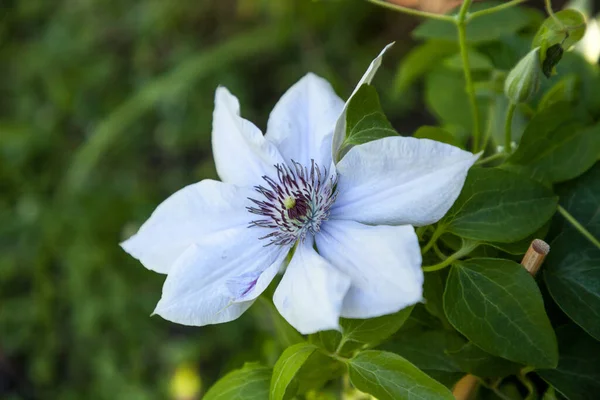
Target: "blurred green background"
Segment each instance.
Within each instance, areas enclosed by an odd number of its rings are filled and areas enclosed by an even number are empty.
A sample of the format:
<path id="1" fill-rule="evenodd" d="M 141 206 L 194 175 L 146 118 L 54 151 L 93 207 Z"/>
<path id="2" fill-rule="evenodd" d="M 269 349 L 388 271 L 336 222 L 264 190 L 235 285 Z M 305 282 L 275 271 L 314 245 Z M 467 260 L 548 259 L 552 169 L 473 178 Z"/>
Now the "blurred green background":
<path id="1" fill-rule="evenodd" d="M 186 362 L 197 367 L 205 388 L 225 372 L 247 360 L 275 358 L 280 354 L 268 319 L 257 324 L 255 317 L 264 315 L 259 304 L 236 323 L 200 328 L 184 328 L 150 315 L 160 296 L 164 276 L 149 271 L 118 247 L 119 242 L 134 232 L 160 202 L 177 189 L 204 178 L 216 178 L 210 147 L 210 138 L 214 90 L 223 84 L 240 98 L 243 115 L 264 128 L 271 108 L 286 89 L 310 70 L 327 78 L 342 97 L 347 97 L 373 57 L 390 41 L 398 41 L 377 79 L 380 88 L 390 84 L 397 61 L 411 44 L 408 33 L 418 21 L 359 1 L 258 0 L 178 1 L 150 0 L 3 0 L 0 4 L 0 370 L 0 399 L 169 399 L 169 386 L 176 368 Z M 406 117 L 415 96 L 409 92 L 398 101 L 384 100 L 384 105 L 409 126 L 419 121 Z"/>

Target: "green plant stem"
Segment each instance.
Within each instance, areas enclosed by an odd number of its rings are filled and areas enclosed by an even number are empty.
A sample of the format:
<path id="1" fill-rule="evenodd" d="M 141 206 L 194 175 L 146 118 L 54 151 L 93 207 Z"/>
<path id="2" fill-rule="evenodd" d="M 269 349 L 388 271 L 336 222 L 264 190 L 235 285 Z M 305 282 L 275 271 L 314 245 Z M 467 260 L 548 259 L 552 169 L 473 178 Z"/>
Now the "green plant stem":
<path id="1" fill-rule="evenodd" d="M 481 134 L 479 120 L 479 110 L 477 104 L 476 96 L 469 61 L 466 35 L 467 17 L 468 10 L 471 4 L 472 0 L 464 0 L 458 15 L 457 16 L 454 21 L 457 26 L 460 50 L 462 61 L 465 80 L 465 89 L 469 99 L 471 109 L 473 124 L 473 147 L 474 151 L 478 151 L 480 142 Z"/>
<path id="2" fill-rule="evenodd" d="M 454 18 L 451 16 L 441 14 L 437 14 L 410 8 L 390 3 L 386 1 L 382 0 L 366 0 L 369 2 L 376 5 L 396 11 L 415 16 L 426 18 L 446 21 L 450 22 L 454 22 Z"/>
<path id="3" fill-rule="evenodd" d="M 433 234 L 428 243 L 423 247 L 421 252 L 422 254 L 426 254 L 432 247 L 443 233 L 443 229 L 441 225 L 438 225 L 433 233 Z"/>
<path id="4" fill-rule="evenodd" d="M 505 153 L 510 154 L 512 151 L 512 121 L 516 107 L 516 104 L 510 102 L 507 112 L 505 122 L 505 150 L 504 148 Z"/>
<path id="5" fill-rule="evenodd" d="M 482 10 L 474 12 L 469 15 L 468 21 L 479 17 L 497 12 L 507 8 L 509 8 L 525 2 L 529 0 L 512 0 L 497 6 Z"/>
<path id="6" fill-rule="evenodd" d="M 502 158 L 507 156 L 507 154 L 502 152 L 500 152 L 487 157 L 480 160 L 475 163 L 475 165 L 482 165 L 495 160 Z"/>
<path id="7" fill-rule="evenodd" d="M 438 257 L 442 260 L 444 260 L 448 258 L 439 248 L 437 244 L 438 243 L 434 243 L 433 247 L 434 251 Z"/>
<path id="8" fill-rule="evenodd" d="M 582 225 L 565 209 L 562 206 L 558 205 L 558 210 L 561 215 L 576 229 L 585 237 L 598 248 L 600 249 L 600 241 L 596 238 Z"/>
<path id="9" fill-rule="evenodd" d="M 475 248 L 479 246 L 479 242 L 469 242 L 468 244 L 462 247 L 457 251 L 441 262 L 437 264 L 430 266 L 425 266 L 421 268 L 425 272 L 431 272 L 439 270 L 444 268 L 450 265 L 455 261 L 471 253 Z"/>
<path id="10" fill-rule="evenodd" d="M 547 14 L 553 18 L 553 19 L 561 29 L 564 29 L 564 26 L 561 20 L 557 17 L 553 11 L 551 3 L 551 0 L 545 0 L 545 7 Z"/>

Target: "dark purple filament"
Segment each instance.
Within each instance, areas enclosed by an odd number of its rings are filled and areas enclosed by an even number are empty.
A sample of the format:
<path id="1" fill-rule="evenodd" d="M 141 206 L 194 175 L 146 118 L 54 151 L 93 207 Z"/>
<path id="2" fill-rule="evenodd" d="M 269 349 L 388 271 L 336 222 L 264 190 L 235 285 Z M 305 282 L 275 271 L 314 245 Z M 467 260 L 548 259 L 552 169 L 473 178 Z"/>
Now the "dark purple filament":
<path id="1" fill-rule="evenodd" d="M 276 165 L 277 173 L 277 180 L 264 176 L 267 186 L 255 186 L 256 191 L 264 196 L 264 200 L 250 199 L 257 207 L 247 207 L 251 213 L 265 217 L 251 222 L 250 227 L 255 226 L 272 229 L 271 233 L 260 238 L 269 240 L 268 245 L 289 245 L 305 238 L 308 233 L 316 234 L 320 229 L 320 223 L 328 218 L 330 208 L 337 196 L 336 190 L 337 176 L 329 176 L 326 168 L 321 169 L 312 159 L 310 169 L 292 160 L 292 168 L 285 165 Z"/>

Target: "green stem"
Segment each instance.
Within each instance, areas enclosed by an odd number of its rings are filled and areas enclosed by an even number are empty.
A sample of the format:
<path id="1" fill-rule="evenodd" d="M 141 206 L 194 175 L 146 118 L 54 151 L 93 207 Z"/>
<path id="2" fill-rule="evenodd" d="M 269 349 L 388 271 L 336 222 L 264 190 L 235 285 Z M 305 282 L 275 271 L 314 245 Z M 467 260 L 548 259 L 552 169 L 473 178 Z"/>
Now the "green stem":
<path id="1" fill-rule="evenodd" d="M 410 8 L 394 4 L 381 0 L 366 0 L 369 2 L 380 6 L 389 9 L 407 14 L 425 18 L 440 20 L 451 22 L 455 19 L 451 16 L 441 14 L 437 14 Z"/>
<path id="2" fill-rule="evenodd" d="M 501 153 L 497 153 L 490 156 L 482 159 L 476 162 L 475 165 L 480 165 L 485 164 L 492 161 L 496 160 L 500 158 L 506 157 L 507 155 L 506 153 L 500 152 Z"/>
<path id="3" fill-rule="evenodd" d="M 433 247 L 434 251 L 438 257 L 442 260 L 448 259 L 447 258 L 447 257 L 439 248 L 437 244 L 438 243 L 434 243 Z"/>
<path id="4" fill-rule="evenodd" d="M 564 29 L 564 26 L 561 20 L 557 17 L 553 11 L 551 3 L 551 0 L 545 0 L 545 7 L 548 14 L 548 15 L 552 17 L 555 22 L 560 28 L 560 29 Z"/>
<path id="5" fill-rule="evenodd" d="M 519 4 L 528 1 L 526 0 L 512 0 L 497 6 L 482 10 L 471 13 L 469 17 L 469 21 L 475 18 L 494 13 L 502 10 L 508 8 L 515 6 Z"/>
<path id="6" fill-rule="evenodd" d="M 512 121 L 516 107 L 516 104 L 510 103 L 507 111 L 505 123 L 505 152 L 509 155 L 512 151 Z"/>
<path id="7" fill-rule="evenodd" d="M 469 61 L 466 34 L 467 16 L 468 10 L 471 4 L 472 0 L 464 0 L 458 15 L 455 20 L 458 31 L 459 44 L 463 67 L 465 80 L 465 89 L 469 99 L 471 109 L 473 124 L 473 149 L 477 150 L 479 147 L 481 133 L 479 123 L 479 110 L 477 104 L 475 91 Z"/>
<path id="8" fill-rule="evenodd" d="M 448 266 L 457 260 L 471 253 L 475 248 L 479 246 L 479 242 L 470 242 L 451 255 L 446 259 L 439 263 L 431 266 L 425 266 L 421 268 L 425 272 L 431 272 L 439 270 L 444 268 Z"/>
<path id="9" fill-rule="evenodd" d="M 422 254 L 426 254 L 432 247 L 443 233 L 445 231 L 444 230 L 441 225 L 438 225 L 428 243 L 423 247 L 421 252 Z"/>
<path id="10" fill-rule="evenodd" d="M 558 205 L 558 210 L 561 215 L 576 229 L 585 237 L 598 248 L 600 249 L 600 241 L 596 238 L 582 225 L 565 209 L 562 206 Z"/>

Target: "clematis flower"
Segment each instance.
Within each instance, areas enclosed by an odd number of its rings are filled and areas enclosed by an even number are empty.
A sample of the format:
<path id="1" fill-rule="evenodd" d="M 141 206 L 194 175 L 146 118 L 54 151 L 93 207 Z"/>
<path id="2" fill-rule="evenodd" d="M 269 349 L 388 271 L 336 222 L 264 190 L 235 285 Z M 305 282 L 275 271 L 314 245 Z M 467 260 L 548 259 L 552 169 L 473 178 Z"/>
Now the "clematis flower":
<path id="1" fill-rule="evenodd" d="M 389 137 L 352 147 L 337 164 L 331 154 L 337 154 L 345 132 L 345 105 L 325 79 L 309 73 L 287 91 L 270 114 L 265 135 L 254 125 L 240 116 L 240 103 L 226 88 L 220 87 L 216 90 L 212 137 L 214 158 L 221 181 L 205 180 L 185 187 L 161 203 L 136 234 L 121 245 L 147 268 L 168 275 L 155 313 L 175 323 L 200 326 L 234 320 L 244 313 L 275 277 L 292 249 L 293 255 L 274 294 L 274 304 L 285 319 L 303 334 L 339 328 L 338 317 L 369 318 L 392 313 L 422 300 L 423 277 L 419 244 L 413 226 L 429 225 L 439 220 L 449 209 L 461 191 L 467 172 L 478 157 L 455 147 L 430 140 L 405 137 Z M 370 82 L 387 47 L 372 63 L 358 85 Z"/>

